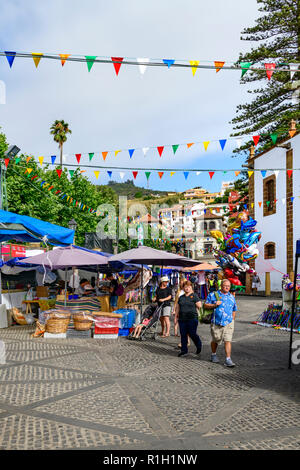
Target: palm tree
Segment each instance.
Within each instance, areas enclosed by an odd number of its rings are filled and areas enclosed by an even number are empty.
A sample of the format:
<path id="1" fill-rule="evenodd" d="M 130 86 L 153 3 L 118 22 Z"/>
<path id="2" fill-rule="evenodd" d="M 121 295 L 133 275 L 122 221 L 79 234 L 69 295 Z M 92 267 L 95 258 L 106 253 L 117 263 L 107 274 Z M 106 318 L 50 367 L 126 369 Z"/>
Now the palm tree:
<path id="1" fill-rule="evenodd" d="M 63 147 L 64 142 L 66 142 L 67 138 L 67 134 L 72 132 L 69 128 L 69 124 L 65 122 L 63 121 L 65 120 L 56 120 L 50 129 L 50 134 L 54 135 L 54 141 L 58 143 L 59 144 L 60 154 L 60 164 L 62 168 Z"/>

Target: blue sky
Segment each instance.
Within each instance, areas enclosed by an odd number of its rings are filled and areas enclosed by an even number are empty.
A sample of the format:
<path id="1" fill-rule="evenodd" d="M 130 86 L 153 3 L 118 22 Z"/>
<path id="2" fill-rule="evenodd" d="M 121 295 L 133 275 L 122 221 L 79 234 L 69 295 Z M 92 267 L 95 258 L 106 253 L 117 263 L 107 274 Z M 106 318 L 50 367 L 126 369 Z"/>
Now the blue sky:
<path id="1" fill-rule="evenodd" d="M 48 131 L 55 119 L 63 119 L 68 122 L 72 131 L 64 148 L 67 163 L 76 163 L 75 153 L 95 152 L 94 163 L 100 165 L 104 164 L 100 152 L 110 150 L 137 148 L 203 141 L 213 141 L 229 137 L 231 130 L 229 122 L 235 114 L 236 105 L 248 99 L 245 86 L 240 84 L 240 72 L 233 71 L 198 70 L 194 78 L 190 69 L 148 68 L 142 77 L 137 67 L 123 65 L 117 78 L 111 64 L 95 64 L 89 74 L 85 64 L 68 62 L 62 68 L 59 62 L 42 59 L 37 70 L 31 59 L 16 58 L 11 70 L 5 57 L 0 57 L 0 79 L 6 83 L 6 105 L 0 105 L 0 125 L 11 143 L 17 144 L 24 152 L 37 156 L 58 155 L 58 149 Z M 1 50 L 32 52 L 64 53 L 105 56 L 164 58 L 207 61 L 220 60 L 235 61 L 242 50 L 249 50 L 253 44 L 239 40 L 243 27 L 253 25 L 258 13 L 256 0 L 247 0 L 247 5 L 237 0 L 208 2 L 192 0 L 113 0 L 109 2 L 101 0 L 45 0 L 41 2 L 37 0 L 1 0 L 0 36 Z M 145 158 L 141 150 L 135 151 L 132 158 L 124 151 L 116 156 L 109 154 L 105 162 L 108 171 L 113 166 L 157 168 L 207 168 L 239 168 L 243 160 L 237 157 L 231 158 L 234 141 L 229 141 L 222 153 L 218 142 L 212 142 L 206 153 L 202 144 L 195 145 L 188 150 L 180 146 L 174 157 L 170 148 L 166 148 L 160 159 L 157 151 L 149 150 Z M 234 179 L 234 173 L 218 173 L 210 180 L 208 173 L 190 174 L 187 180 L 178 172 L 172 177 L 166 172 L 161 180 L 152 172 L 149 182 L 150 188 L 182 191 L 193 186 L 202 186 L 211 191 L 219 190 L 221 182 Z M 109 180 L 105 170 L 96 181 L 92 169 L 85 173 L 95 183 L 104 184 Z M 137 185 L 146 186 L 146 178 L 141 171 L 136 180 Z M 88 157 L 84 156 L 81 162 L 89 164 Z M 132 178 L 131 172 L 126 172 L 125 179 Z M 112 178 L 120 181 L 119 171 Z"/>

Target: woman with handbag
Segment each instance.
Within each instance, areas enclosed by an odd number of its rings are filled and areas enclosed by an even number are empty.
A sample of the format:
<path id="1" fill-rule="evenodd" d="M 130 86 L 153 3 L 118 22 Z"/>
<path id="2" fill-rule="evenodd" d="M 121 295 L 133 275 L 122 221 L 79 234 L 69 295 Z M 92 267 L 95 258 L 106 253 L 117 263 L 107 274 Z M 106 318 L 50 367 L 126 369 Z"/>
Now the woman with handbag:
<path id="1" fill-rule="evenodd" d="M 199 298 L 193 291 L 192 283 L 190 281 L 186 281 L 183 286 L 184 294 L 178 300 L 176 307 L 175 315 L 178 321 L 180 330 L 181 338 L 181 351 L 178 355 L 178 357 L 185 356 L 188 352 L 187 346 L 188 340 L 188 335 L 192 340 L 196 347 L 196 354 L 201 354 L 202 345 L 201 340 L 197 333 L 198 321 L 198 313 L 197 309 L 200 309 L 202 304 Z"/>

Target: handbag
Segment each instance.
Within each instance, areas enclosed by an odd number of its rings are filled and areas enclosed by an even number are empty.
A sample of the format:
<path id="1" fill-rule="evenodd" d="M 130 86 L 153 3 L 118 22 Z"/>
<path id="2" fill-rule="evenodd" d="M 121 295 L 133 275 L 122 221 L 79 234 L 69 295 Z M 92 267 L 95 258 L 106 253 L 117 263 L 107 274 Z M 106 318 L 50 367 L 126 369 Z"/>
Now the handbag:
<path id="1" fill-rule="evenodd" d="M 198 313 L 198 319 L 200 323 L 209 324 L 211 323 L 212 318 L 214 311 L 214 309 L 208 309 L 204 307 L 205 302 L 199 310 Z M 219 294 L 216 290 L 215 293 L 214 292 L 217 301 L 221 300 Z"/>

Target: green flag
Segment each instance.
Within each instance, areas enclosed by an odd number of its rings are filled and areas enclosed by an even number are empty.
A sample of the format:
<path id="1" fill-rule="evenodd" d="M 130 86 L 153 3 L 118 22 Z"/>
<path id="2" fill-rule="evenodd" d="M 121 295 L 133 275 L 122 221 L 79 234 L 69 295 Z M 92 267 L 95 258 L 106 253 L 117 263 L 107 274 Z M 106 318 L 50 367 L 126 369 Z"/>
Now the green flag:
<path id="1" fill-rule="evenodd" d="M 69 171 L 71 178 L 72 178 L 75 170 L 69 170 Z"/>
<path id="2" fill-rule="evenodd" d="M 91 161 L 94 155 L 94 153 L 89 153 L 89 161 Z"/>
<path id="3" fill-rule="evenodd" d="M 145 173 L 147 180 L 148 180 L 151 173 L 152 172 L 145 172 Z"/>
<path id="4" fill-rule="evenodd" d="M 245 75 L 249 68 L 252 64 L 251 62 L 241 62 L 240 64 L 242 71 L 241 79 L 244 75 Z"/>
<path id="5" fill-rule="evenodd" d="M 180 145 L 172 145 L 173 150 L 174 154 L 174 156 L 176 152 L 179 146 Z"/>
<path id="6" fill-rule="evenodd" d="M 277 133 L 274 133 L 270 134 L 271 139 L 274 145 L 275 145 L 278 137 L 278 134 Z"/>
<path id="7" fill-rule="evenodd" d="M 89 73 L 91 69 L 97 56 L 85 56 L 87 64 L 88 69 Z"/>

